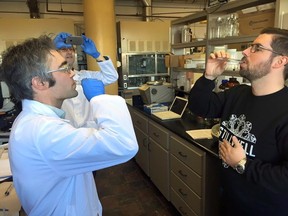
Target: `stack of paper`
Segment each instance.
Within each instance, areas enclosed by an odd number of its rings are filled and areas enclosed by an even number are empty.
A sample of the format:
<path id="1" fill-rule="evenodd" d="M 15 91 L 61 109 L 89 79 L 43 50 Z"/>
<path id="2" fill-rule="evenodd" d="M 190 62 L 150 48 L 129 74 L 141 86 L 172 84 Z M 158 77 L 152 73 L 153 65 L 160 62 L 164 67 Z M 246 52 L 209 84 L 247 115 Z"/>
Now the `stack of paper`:
<path id="1" fill-rule="evenodd" d="M 211 129 L 200 129 L 196 130 L 189 130 L 185 132 L 187 133 L 194 139 L 212 139 Z"/>

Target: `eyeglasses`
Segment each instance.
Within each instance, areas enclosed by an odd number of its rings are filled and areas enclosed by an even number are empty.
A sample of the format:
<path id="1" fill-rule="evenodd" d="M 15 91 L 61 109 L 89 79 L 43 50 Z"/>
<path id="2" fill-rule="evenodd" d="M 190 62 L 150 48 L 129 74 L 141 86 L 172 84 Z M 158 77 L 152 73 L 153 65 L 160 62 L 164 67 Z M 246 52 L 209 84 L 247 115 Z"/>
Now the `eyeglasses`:
<path id="1" fill-rule="evenodd" d="M 277 55 L 279 55 L 283 56 L 283 54 L 277 52 L 269 48 L 267 48 L 260 44 L 256 43 L 257 44 L 251 44 L 250 47 L 250 52 L 253 53 L 263 50 L 269 51 Z"/>
<path id="2" fill-rule="evenodd" d="M 73 47 L 69 48 L 62 48 L 57 51 L 64 52 L 69 52 L 67 51 L 74 52 L 75 51 Z"/>
<path id="3" fill-rule="evenodd" d="M 68 66 L 54 70 L 47 71 L 46 73 L 59 72 L 68 73 L 66 74 L 71 74 L 72 67 L 71 66 Z"/>

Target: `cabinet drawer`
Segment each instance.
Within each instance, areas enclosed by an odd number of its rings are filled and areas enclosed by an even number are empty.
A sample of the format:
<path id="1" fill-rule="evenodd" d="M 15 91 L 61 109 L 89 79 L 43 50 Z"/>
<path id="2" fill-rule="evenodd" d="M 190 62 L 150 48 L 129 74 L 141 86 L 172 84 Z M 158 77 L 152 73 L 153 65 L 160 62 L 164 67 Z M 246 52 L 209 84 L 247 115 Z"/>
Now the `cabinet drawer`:
<path id="1" fill-rule="evenodd" d="M 158 125 L 150 121 L 149 124 L 149 137 L 151 138 L 164 148 L 167 149 L 168 149 L 168 142 L 169 134 L 165 129 Z"/>
<path id="2" fill-rule="evenodd" d="M 181 214 L 181 215 L 186 216 L 199 216 L 192 210 L 191 209 L 179 196 L 174 190 L 172 187 L 170 191 L 171 197 L 171 202 Z"/>
<path id="3" fill-rule="evenodd" d="M 134 112 L 133 117 L 133 122 L 134 126 L 138 128 L 144 132 L 144 133 L 148 134 L 148 119 L 144 116 L 143 115 L 138 113 L 139 112 Z"/>
<path id="4" fill-rule="evenodd" d="M 187 142 L 187 143 L 181 139 L 171 136 L 170 143 L 170 147 L 171 151 L 170 152 L 177 158 L 184 163 L 194 171 L 201 176 L 202 176 L 203 171 L 204 167 L 203 166 L 204 162 L 205 152 L 199 149 L 191 144 Z"/>
<path id="5" fill-rule="evenodd" d="M 202 178 L 196 173 L 183 163 L 178 160 L 177 158 L 172 155 L 171 154 L 170 161 L 171 171 L 190 187 L 199 197 L 202 197 Z"/>
<path id="6" fill-rule="evenodd" d="M 185 184 L 175 175 L 172 172 L 171 174 L 170 180 L 171 182 L 171 188 L 173 188 L 174 192 L 176 192 L 179 197 L 184 200 L 187 205 L 198 215 L 201 215 L 202 201 L 202 199 L 196 194 Z"/>

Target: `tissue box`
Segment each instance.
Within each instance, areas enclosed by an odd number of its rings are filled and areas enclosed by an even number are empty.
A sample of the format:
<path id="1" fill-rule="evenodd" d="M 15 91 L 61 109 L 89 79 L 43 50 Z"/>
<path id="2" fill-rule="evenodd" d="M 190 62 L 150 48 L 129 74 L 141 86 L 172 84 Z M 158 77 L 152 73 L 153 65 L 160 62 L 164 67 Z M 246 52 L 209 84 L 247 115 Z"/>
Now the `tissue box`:
<path id="1" fill-rule="evenodd" d="M 168 106 L 166 106 L 160 103 L 154 103 L 156 104 L 144 105 L 144 111 L 147 113 L 151 114 L 157 112 L 166 111 L 168 110 Z"/>

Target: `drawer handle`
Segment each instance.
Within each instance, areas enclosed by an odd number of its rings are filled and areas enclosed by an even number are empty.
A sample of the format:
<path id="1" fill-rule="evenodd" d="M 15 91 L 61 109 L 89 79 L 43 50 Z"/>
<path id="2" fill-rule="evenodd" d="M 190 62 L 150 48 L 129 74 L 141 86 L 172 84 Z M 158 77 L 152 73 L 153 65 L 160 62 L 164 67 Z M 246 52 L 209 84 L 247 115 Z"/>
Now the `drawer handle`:
<path id="1" fill-rule="evenodd" d="M 182 215 L 188 215 L 187 212 L 186 213 L 181 205 L 179 208 L 179 212 L 180 211 Z"/>
<path id="2" fill-rule="evenodd" d="M 177 190 L 179 191 L 179 193 L 183 196 L 187 196 L 189 194 L 184 193 L 181 188 Z"/>
<path id="3" fill-rule="evenodd" d="M 159 136 L 160 135 L 156 133 L 154 132 L 153 131 L 153 135 L 158 138 Z"/>
<path id="4" fill-rule="evenodd" d="M 148 151 L 151 152 L 150 143 L 149 141 L 147 142 L 148 146 Z"/>
<path id="5" fill-rule="evenodd" d="M 148 141 L 149 140 L 145 137 L 143 140 L 143 146 L 146 147 L 147 147 Z"/>
<path id="6" fill-rule="evenodd" d="M 186 177 L 188 176 L 181 171 L 183 170 L 179 170 L 178 172 L 181 176 Z"/>
<path id="7" fill-rule="evenodd" d="M 186 158 L 188 156 L 182 153 L 183 152 L 178 152 L 178 154 L 182 157 Z"/>

